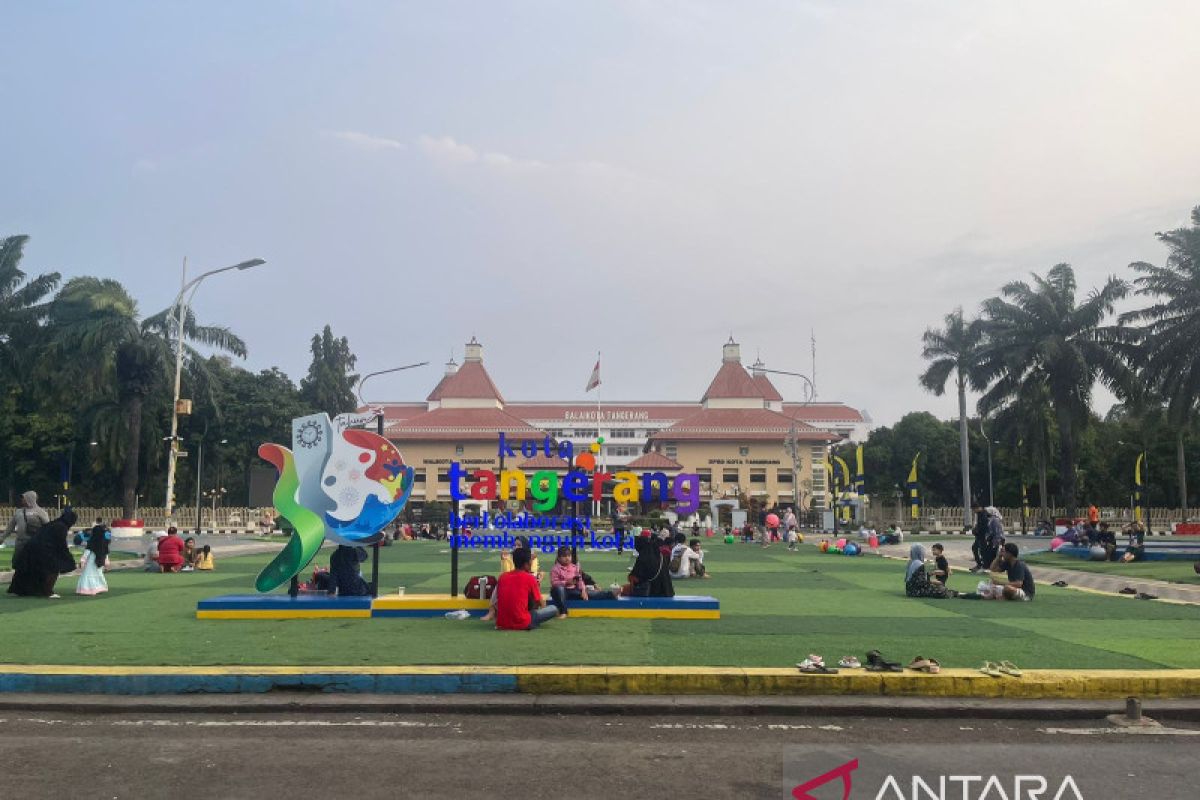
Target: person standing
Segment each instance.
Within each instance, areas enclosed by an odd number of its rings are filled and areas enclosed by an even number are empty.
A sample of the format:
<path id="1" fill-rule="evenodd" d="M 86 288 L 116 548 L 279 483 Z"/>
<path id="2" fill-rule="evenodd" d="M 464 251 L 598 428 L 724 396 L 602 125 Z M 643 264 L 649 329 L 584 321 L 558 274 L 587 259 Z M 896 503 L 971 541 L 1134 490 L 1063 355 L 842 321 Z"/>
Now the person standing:
<path id="1" fill-rule="evenodd" d="M 971 531 L 973 535 L 972 553 L 975 563 L 974 567 L 969 571 L 974 572 L 984 572 L 990 563 L 985 564 L 984 557 L 986 550 L 986 539 L 988 523 L 988 515 L 979 503 L 975 503 L 972 508 L 975 514 L 975 521 Z"/>
<path id="2" fill-rule="evenodd" d="M 38 505 L 38 494 L 31 490 L 22 494 L 19 508 L 14 513 L 4 533 L 0 537 L 0 548 L 11 534 L 16 534 L 14 542 L 14 560 L 21 549 L 33 536 L 43 526 L 50 522 L 48 513 Z"/>
<path id="3" fill-rule="evenodd" d="M 76 514 L 68 508 L 54 521 L 40 527 L 34 536 L 27 540 L 13 558 L 14 574 L 7 591 L 13 595 L 56 599 L 60 596 L 53 590 L 60 574 L 72 572 L 76 569 L 76 562 L 67 545 L 67 536 L 70 528 L 76 520 Z"/>
<path id="4" fill-rule="evenodd" d="M 111 538 L 111 533 L 99 517 L 94 526 L 87 534 L 80 566 L 81 573 L 77 581 L 76 594 L 92 596 L 109 591 L 104 572 L 108 557 Z"/>
<path id="5" fill-rule="evenodd" d="M 999 569 L 996 563 L 1005 544 L 1005 539 L 1002 518 L 998 509 L 993 506 L 989 506 L 985 510 L 988 516 L 984 558 L 985 558 L 985 569 L 990 570 L 994 568 Z"/>

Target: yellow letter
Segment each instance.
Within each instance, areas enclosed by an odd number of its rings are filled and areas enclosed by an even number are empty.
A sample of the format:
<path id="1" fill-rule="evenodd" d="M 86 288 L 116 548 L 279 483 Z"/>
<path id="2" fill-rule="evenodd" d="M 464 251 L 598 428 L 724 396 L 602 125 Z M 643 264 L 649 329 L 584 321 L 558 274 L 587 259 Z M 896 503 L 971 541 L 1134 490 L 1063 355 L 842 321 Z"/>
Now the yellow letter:
<path id="1" fill-rule="evenodd" d="M 613 488 L 613 495 L 614 501 L 619 503 L 638 502 L 640 495 L 640 489 L 636 474 L 628 471 L 625 471 L 614 474 L 613 478 L 620 482 Z"/>
<path id="2" fill-rule="evenodd" d="M 527 482 L 525 474 L 517 470 L 503 470 L 500 476 L 500 498 L 506 500 L 510 499 L 512 483 L 516 482 L 516 498 L 523 501 L 526 497 L 527 489 Z"/>

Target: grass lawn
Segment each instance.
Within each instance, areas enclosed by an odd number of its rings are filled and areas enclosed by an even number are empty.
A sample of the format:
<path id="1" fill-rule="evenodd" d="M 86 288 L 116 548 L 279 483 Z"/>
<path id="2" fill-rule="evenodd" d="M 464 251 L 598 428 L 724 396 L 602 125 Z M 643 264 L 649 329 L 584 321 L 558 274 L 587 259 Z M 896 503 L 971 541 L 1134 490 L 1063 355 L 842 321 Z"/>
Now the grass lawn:
<path id="1" fill-rule="evenodd" d="M 0 549 L 0 571 L 6 571 L 11 569 L 11 564 L 13 555 L 12 540 L 5 543 L 4 549 Z M 115 551 L 110 551 L 110 557 L 116 560 L 137 559 L 142 558 L 139 554 L 131 552 Z M 78 548 L 72 547 L 71 552 L 78 558 L 82 551 Z"/>
<path id="2" fill-rule="evenodd" d="M 1027 560 L 1030 564 L 1048 567 L 1124 576 L 1133 579 L 1148 579 L 1196 585 L 1200 585 L 1200 576 L 1195 571 L 1192 561 L 1150 561 L 1126 563 L 1114 562 L 1094 562 L 1072 556 L 1044 553 L 1030 556 Z"/>
<path id="3" fill-rule="evenodd" d="M 812 651 L 832 660 L 878 648 L 890 659 L 906 662 L 917 654 L 939 659 L 945 666 L 976 667 L 984 660 L 1008 659 L 1029 668 L 1125 668 L 1200 667 L 1200 607 L 1131 601 L 1040 585 L 1032 604 L 908 599 L 902 595 L 903 561 L 819 554 L 811 545 L 792 555 L 783 547 L 725 545 L 714 539 L 707 560 L 714 579 L 675 583 L 678 593 L 713 594 L 722 601 L 722 619 L 713 621 L 581 619 L 558 620 L 533 633 L 498 632 L 477 620 L 417 619 L 247 621 L 195 620 L 195 601 L 220 593 L 250 593 L 255 573 L 270 560 L 264 555 L 217 559 L 217 572 L 160 575 L 129 571 L 109 574 L 110 594 L 95 599 L 73 596 L 74 577 L 60 580 L 61 600 L 0 597 L 0 662 L 57 664 L 212 665 L 576 664 L 790 666 Z M 448 591 L 448 557 L 439 543 L 403 543 L 382 550 L 381 588 L 388 592 L 403 584 L 409 593 Z M 630 559 L 610 553 L 581 553 L 583 566 L 604 585 L 621 577 Z M 460 585 L 472 574 L 496 574 L 494 554 L 462 553 Z M 548 572 L 551 556 L 542 555 L 542 569 Z M 972 581 L 964 575 L 958 588 L 967 590 Z"/>

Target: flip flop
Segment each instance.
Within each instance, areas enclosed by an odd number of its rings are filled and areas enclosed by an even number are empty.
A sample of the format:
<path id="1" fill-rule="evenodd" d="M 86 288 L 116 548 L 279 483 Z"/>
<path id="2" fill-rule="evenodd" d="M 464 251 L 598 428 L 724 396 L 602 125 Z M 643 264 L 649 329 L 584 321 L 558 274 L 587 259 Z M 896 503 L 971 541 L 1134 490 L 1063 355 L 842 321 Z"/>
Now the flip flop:
<path id="1" fill-rule="evenodd" d="M 838 670 L 828 668 L 822 663 L 813 662 L 809 659 L 805 659 L 805 661 L 801 662 L 796 665 L 801 673 L 810 674 L 837 674 Z"/>
<path id="2" fill-rule="evenodd" d="M 940 673 L 940 663 L 934 659 L 928 659 L 928 663 L 924 670 L 925 671 L 930 674 L 936 674 Z"/>
<path id="3" fill-rule="evenodd" d="M 999 671 L 1004 674 L 1014 677 L 1020 677 L 1024 674 L 1016 665 L 1009 661 L 1005 660 L 999 663 Z"/>
<path id="4" fill-rule="evenodd" d="M 863 668 L 861 663 L 855 656 L 846 656 L 839 660 L 839 667 L 845 668 L 856 669 Z"/>
<path id="5" fill-rule="evenodd" d="M 1069 584 L 1065 580 L 1060 580 L 1053 583 L 1052 582 L 1052 586 L 1062 588 L 1066 588 Z"/>
<path id="6" fill-rule="evenodd" d="M 925 670 L 931 663 L 929 659 L 919 655 L 912 660 L 907 667 L 907 669 L 921 671 Z"/>
<path id="7" fill-rule="evenodd" d="M 1149 594 L 1144 592 L 1141 592 L 1136 595 L 1136 599 L 1143 600 L 1154 600 L 1158 599 L 1157 596 Z"/>
<path id="8" fill-rule="evenodd" d="M 997 678 L 1002 677 L 1002 674 L 999 670 L 998 666 L 993 662 L 988 661 L 978 670 L 983 674 L 988 676 Z"/>
<path id="9" fill-rule="evenodd" d="M 1119 594 L 1126 595 L 1136 595 L 1137 591 L 1130 587 L 1125 587 L 1118 591 Z"/>

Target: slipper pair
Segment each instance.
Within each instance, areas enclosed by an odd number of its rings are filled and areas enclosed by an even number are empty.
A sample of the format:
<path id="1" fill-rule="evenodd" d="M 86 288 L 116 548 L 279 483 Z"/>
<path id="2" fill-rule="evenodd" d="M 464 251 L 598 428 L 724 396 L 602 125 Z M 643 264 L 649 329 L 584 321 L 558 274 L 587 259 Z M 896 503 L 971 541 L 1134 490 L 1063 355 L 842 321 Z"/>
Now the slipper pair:
<path id="1" fill-rule="evenodd" d="M 1067 582 L 1063 580 L 1059 580 L 1052 583 L 1052 586 L 1062 588 L 1069 586 Z"/>
<path id="2" fill-rule="evenodd" d="M 805 660 L 796 664 L 797 668 L 803 673 L 808 674 L 837 674 L 839 670 L 826 667 L 823 661 L 823 656 L 816 654 L 810 654 Z"/>
<path id="3" fill-rule="evenodd" d="M 908 665 L 908 669 L 918 671 L 926 672 L 930 674 L 936 674 L 940 672 L 940 663 L 934 659 L 929 659 L 919 655 Z"/>
<path id="4" fill-rule="evenodd" d="M 1009 661 L 1005 660 L 998 663 L 989 661 L 985 662 L 979 671 L 983 674 L 998 678 L 1007 675 L 1011 677 L 1020 677 L 1024 674 L 1016 665 Z"/>
<path id="5" fill-rule="evenodd" d="M 861 663 L 855 656 L 849 655 L 841 658 L 839 662 L 839 667 L 850 669 L 859 669 L 863 667 Z"/>
<path id="6" fill-rule="evenodd" d="M 878 650 L 871 650 L 867 655 L 866 670 L 870 672 L 901 672 L 904 670 L 899 663 L 888 661 L 884 659 Z"/>

